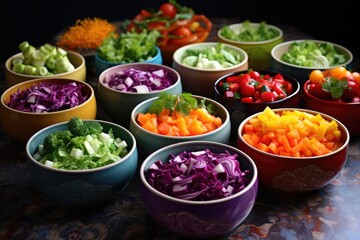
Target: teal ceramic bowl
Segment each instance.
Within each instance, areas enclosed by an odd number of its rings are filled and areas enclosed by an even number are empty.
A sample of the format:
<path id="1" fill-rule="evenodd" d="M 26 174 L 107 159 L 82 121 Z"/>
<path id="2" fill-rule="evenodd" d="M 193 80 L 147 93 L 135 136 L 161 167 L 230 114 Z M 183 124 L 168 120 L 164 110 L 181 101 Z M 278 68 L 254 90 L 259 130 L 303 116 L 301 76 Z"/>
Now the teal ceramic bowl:
<path id="1" fill-rule="evenodd" d="M 271 59 L 271 52 L 272 48 L 283 41 L 283 31 L 279 28 L 273 25 L 267 24 L 271 29 L 278 33 L 276 37 L 272 39 L 261 41 L 239 41 L 231 39 L 225 37 L 222 33 L 225 26 L 221 27 L 217 32 L 217 36 L 220 42 L 222 42 L 236 46 L 242 49 L 247 53 L 248 57 L 249 68 L 259 70 L 266 70 L 270 67 Z M 233 32 L 238 33 L 242 32 L 244 28 L 242 23 L 236 23 L 228 26 Z M 260 23 L 250 23 L 250 27 L 254 29 L 259 28 Z"/>
<path id="2" fill-rule="evenodd" d="M 331 68 L 339 66 L 343 66 L 347 68 L 347 69 L 351 69 L 351 67 L 353 60 L 353 56 L 350 50 L 344 47 L 337 44 L 325 41 L 315 40 L 311 40 L 318 44 L 324 43 L 328 43 L 333 44 L 338 52 L 339 53 L 344 55 L 346 59 L 345 63 L 341 65 L 332 66 L 328 67 L 306 67 L 298 65 L 288 63 L 282 60 L 282 55 L 288 52 L 291 45 L 296 42 L 301 42 L 309 40 L 307 39 L 303 39 L 301 40 L 294 40 L 281 43 L 275 46 L 271 51 L 271 66 L 270 68 L 274 71 L 282 72 L 286 74 L 290 75 L 296 78 L 300 82 L 301 88 L 309 78 L 310 73 L 314 70 L 320 70 L 322 71 Z"/>
<path id="3" fill-rule="evenodd" d="M 33 156 L 37 150 L 38 146 L 43 143 L 46 136 L 56 131 L 67 129 L 66 122 L 58 123 L 42 129 L 34 134 L 28 141 L 26 145 L 27 165 L 31 179 L 41 193 L 48 199 L 62 205 L 73 208 L 90 208 L 103 203 L 112 199 L 123 190 L 125 189 L 136 172 L 138 160 L 138 155 L 137 144 L 135 139 L 131 132 L 124 128 L 114 123 L 100 120 L 83 120 L 86 121 L 98 121 L 103 127 L 103 131 L 106 132 L 111 128 L 114 132 L 114 136 L 126 141 L 128 150 L 128 154 L 119 161 L 97 168 L 85 170 L 64 170 L 52 168 L 38 162 Z"/>
<path id="4" fill-rule="evenodd" d="M 214 238 L 226 235 L 232 231 L 244 221 L 250 213 L 255 203 L 258 189 L 258 175 L 257 168 L 253 160 L 247 155 L 239 149 L 222 143 L 203 141 L 190 141 L 188 142 L 177 143 L 161 148 L 153 153 L 145 159 L 140 168 L 140 191 L 146 209 L 150 216 L 154 219 L 166 229 L 180 235 L 196 239 L 226 239 L 224 238 Z M 197 200 L 186 200 L 174 197 L 164 193 L 156 189 L 147 181 L 148 171 L 150 167 L 154 162 L 159 160 L 166 164 L 169 160 L 170 154 L 178 154 L 184 151 L 189 152 L 206 150 L 207 149 L 214 153 L 225 153 L 227 150 L 232 156 L 236 154 L 240 169 L 242 172 L 248 169 L 249 173 L 246 177 L 248 181 L 247 185 L 242 190 L 227 197 L 213 200 L 195 201 Z"/>
<path id="5" fill-rule="evenodd" d="M 134 108 L 131 114 L 130 125 L 129 130 L 132 132 L 136 139 L 138 144 L 139 154 L 140 161 L 156 150 L 161 148 L 178 142 L 196 141 L 212 141 L 227 144 L 229 143 L 231 131 L 230 116 L 228 110 L 224 106 L 217 102 L 212 99 L 196 95 L 192 95 L 199 102 L 204 99 L 206 105 L 212 103 L 217 112 L 217 114 L 222 120 L 222 125 L 218 128 L 210 132 L 198 135 L 190 136 L 167 136 L 151 132 L 141 127 L 136 120 L 138 113 L 147 113 L 150 106 L 158 97 L 151 98 L 140 103 Z"/>
<path id="6" fill-rule="evenodd" d="M 115 63 L 107 61 L 99 57 L 97 53 L 95 54 L 94 65 L 94 70 L 96 75 L 98 76 L 104 71 L 107 69 L 124 63 Z M 159 47 L 156 47 L 157 52 L 155 56 L 153 58 L 143 61 L 143 63 L 150 63 L 159 64 L 163 64 L 163 60 L 161 51 Z"/>
<path id="7" fill-rule="evenodd" d="M 104 110 L 112 119 L 115 122 L 127 128 L 129 127 L 131 113 L 135 106 L 145 100 L 158 96 L 162 92 L 167 92 L 171 94 L 178 94 L 182 93 L 182 84 L 179 73 L 173 69 L 164 65 L 149 63 L 130 63 L 112 67 L 102 72 L 99 78 L 98 85 L 98 99 Z M 143 93 L 133 92 L 123 92 L 107 86 L 104 81 L 113 75 L 130 68 L 133 68 L 139 70 L 145 71 L 149 71 L 157 69 L 163 69 L 166 74 L 167 74 L 168 78 L 172 80 L 173 84 L 167 88 L 160 90 Z"/>

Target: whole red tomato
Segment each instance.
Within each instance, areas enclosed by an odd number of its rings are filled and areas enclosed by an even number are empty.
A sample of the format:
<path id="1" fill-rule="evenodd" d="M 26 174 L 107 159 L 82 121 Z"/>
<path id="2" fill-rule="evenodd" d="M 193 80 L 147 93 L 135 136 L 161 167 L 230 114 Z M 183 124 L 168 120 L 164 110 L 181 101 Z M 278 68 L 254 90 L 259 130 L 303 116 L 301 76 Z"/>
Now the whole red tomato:
<path id="1" fill-rule="evenodd" d="M 321 83 L 310 83 L 308 87 L 308 92 L 312 95 L 318 98 L 323 99 L 329 99 L 331 98 L 331 94 L 328 92 L 323 90 Z"/>
<path id="2" fill-rule="evenodd" d="M 356 82 L 352 81 L 348 81 L 348 87 L 344 90 L 343 95 L 344 100 L 347 102 L 352 102 L 353 98 L 357 96 L 359 89 L 359 87 Z"/>
<path id="3" fill-rule="evenodd" d="M 162 4 L 159 8 L 159 9 L 162 13 L 161 16 L 165 16 L 171 19 L 172 19 L 176 16 L 177 12 L 178 12 L 176 8 L 173 4 L 169 3 L 166 3 Z"/>

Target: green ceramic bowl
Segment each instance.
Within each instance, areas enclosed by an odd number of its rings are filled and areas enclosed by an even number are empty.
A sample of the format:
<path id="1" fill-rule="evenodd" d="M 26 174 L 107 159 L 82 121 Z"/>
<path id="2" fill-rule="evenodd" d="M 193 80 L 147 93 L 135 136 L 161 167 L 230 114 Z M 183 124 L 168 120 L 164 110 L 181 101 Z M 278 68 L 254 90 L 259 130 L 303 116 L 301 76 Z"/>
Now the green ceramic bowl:
<path id="1" fill-rule="evenodd" d="M 217 32 L 217 36 L 220 42 L 227 43 L 238 47 L 244 50 L 248 55 L 249 68 L 260 70 L 265 70 L 269 68 L 271 61 L 271 51 L 274 46 L 282 42 L 283 42 L 283 33 L 281 29 L 273 25 L 266 24 L 271 28 L 275 30 L 279 34 L 274 38 L 269 40 L 261 41 L 238 41 L 226 38 L 221 34 L 225 26 L 221 27 Z M 230 29 L 236 33 L 242 32 L 243 27 L 243 23 L 236 23 L 234 24 L 228 25 Z M 250 23 L 250 27 L 254 28 L 254 29 L 259 27 L 260 23 Z"/>

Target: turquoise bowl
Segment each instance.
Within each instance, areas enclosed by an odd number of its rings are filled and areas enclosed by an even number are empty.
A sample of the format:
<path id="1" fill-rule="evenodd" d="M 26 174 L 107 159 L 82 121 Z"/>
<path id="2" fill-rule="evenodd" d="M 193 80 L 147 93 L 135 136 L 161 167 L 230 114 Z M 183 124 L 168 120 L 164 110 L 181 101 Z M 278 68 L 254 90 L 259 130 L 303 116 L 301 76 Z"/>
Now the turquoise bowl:
<path id="1" fill-rule="evenodd" d="M 129 127 L 131 113 L 135 106 L 145 100 L 158 96 L 162 92 L 167 92 L 171 94 L 178 94 L 182 93 L 182 84 L 180 76 L 178 72 L 171 68 L 167 66 L 158 64 L 148 63 L 130 63 L 112 67 L 106 70 L 100 75 L 98 83 L 98 99 L 104 110 L 110 117 L 113 121 L 127 128 Z M 120 72 L 129 68 L 133 68 L 138 70 L 147 71 L 158 69 L 163 69 L 173 81 L 173 85 L 167 88 L 161 90 L 153 91 L 145 93 L 129 92 L 124 92 L 111 88 L 107 86 L 103 83 L 106 78 L 115 73 Z"/>
<path id="2" fill-rule="evenodd" d="M 138 155 L 137 144 L 135 139 L 131 132 L 124 128 L 114 123 L 100 120 L 83 120 L 86 121 L 98 121 L 103 127 L 103 131 L 106 132 L 111 128 L 115 137 L 119 137 L 128 144 L 128 154 L 119 161 L 113 163 L 102 167 L 84 170 L 64 170 L 48 167 L 34 159 L 33 155 L 37 150 L 38 145 L 43 143 L 46 136 L 56 131 L 67 129 L 67 122 L 63 122 L 48 126 L 35 133 L 28 141 L 26 145 L 27 165 L 31 179 L 41 193 L 48 199 L 59 204 L 72 208 L 90 208 L 104 203 L 112 199 L 123 190 L 125 189 L 135 174 L 138 162 Z"/>
<path id="3" fill-rule="evenodd" d="M 130 125 L 129 129 L 133 134 L 137 140 L 139 152 L 139 159 L 140 161 L 144 159 L 149 155 L 156 150 L 174 143 L 192 141 L 212 141 L 220 143 L 228 144 L 230 139 L 231 130 L 230 117 L 228 110 L 224 106 L 217 102 L 212 99 L 196 95 L 191 95 L 194 97 L 200 102 L 204 98 L 206 105 L 210 103 L 213 104 L 218 113 L 217 115 L 222 119 L 223 123 L 220 127 L 210 132 L 204 134 L 192 136 L 167 136 L 151 132 L 143 128 L 137 123 L 136 118 L 139 113 L 147 113 L 150 106 L 158 97 L 151 98 L 140 103 L 134 108 L 131 114 Z"/>
<path id="4" fill-rule="evenodd" d="M 107 61 L 99 57 L 97 53 L 95 54 L 94 65 L 94 70 L 96 75 L 98 76 L 104 71 L 109 68 L 119 65 L 123 64 L 125 63 L 115 63 Z M 143 61 L 142 62 L 142 63 L 146 63 L 163 64 L 163 60 L 161 51 L 159 47 L 156 47 L 157 52 L 155 56 L 153 58 Z"/>

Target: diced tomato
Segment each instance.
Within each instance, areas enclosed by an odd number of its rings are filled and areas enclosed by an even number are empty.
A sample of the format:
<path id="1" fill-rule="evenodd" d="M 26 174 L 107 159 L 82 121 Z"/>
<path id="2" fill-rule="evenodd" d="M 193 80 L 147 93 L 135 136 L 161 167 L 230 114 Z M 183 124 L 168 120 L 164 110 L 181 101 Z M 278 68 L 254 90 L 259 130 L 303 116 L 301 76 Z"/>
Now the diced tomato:
<path id="1" fill-rule="evenodd" d="M 242 97 L 252 97 L 254 95 L 255 91 L 255 87 L 253 85 L 246 83 L 248 84 L 243 84 L 240 90 L 240 93 Z"/>
<path id="2" fill-rule="evenodd" d="M 235 83 L 237 82 L 230 84 L 229 86 L 229 90 L 234 91 L 232 92 L 237 92 L 238 91 L 240 86 L 239 83 Z"/>
<path id="3" fill-rule="evenodd" d="M 274 101 L 274 96 L 272 92 L 263 92 L 261 93 L 262 101 L 265 102 L 269 102 Z"/>
<path id="4" fill-rule="evenodd" d="M 253 102 L 253 98 L 251 97 L 242 97 L 241 100 L 242 102 L 249 103 Z"/>

